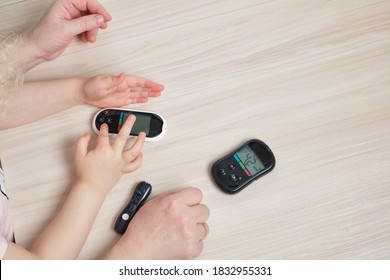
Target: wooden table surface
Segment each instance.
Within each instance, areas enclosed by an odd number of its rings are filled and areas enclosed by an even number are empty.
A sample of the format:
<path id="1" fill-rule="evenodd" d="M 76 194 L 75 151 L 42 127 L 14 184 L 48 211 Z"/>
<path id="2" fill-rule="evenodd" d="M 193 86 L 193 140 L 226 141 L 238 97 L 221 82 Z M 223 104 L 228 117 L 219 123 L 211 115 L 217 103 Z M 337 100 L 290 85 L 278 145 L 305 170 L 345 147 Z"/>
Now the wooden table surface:
<path id="1" fill-rule="evenodd" d="M 86 259 L 99 257 L 119 238 L 113 229 L 113 223 L 139 181 L 146 180 L 154 186 L 152 196 L 191 185 L 200 188 L 211 213 L 209 221 L 210 232 L 200 259 L 390 259 L 390 1 L 360 0 L 351 1 L 225 0 L 208 0 L 188 1 L 170 0 L 150 1 L 100 0 L 114 18 L 106 31 L 101 31 L 96 43 L 87 45 L 74 41 L 59 59 L 41 65 L 27 74 L 26 80 L 31 80 L 79 76 L 87 77 L 103 73 L 119 74 L 122 70 L 128 74 L 146 77 L 164 84 L 166 89 L 161 97 L 129 108 L 156 111 L 168 120 L 168 132 L 160 142 L 145 144 L 143 165 L 139 170 L 122 178 L 106 199 L 80 257 Z M 98 108 L 78 106 L 26 126 L 0 131 L 0 152 L 10 196 L 17 242 L 28 247 L 62 204 L 75 178 L 73 158 L 75 140 L 88 130 L 92 133 L 91 120 Z M 266 142 L 275 153 L 277 164 L 273 171 L 236 195 L 225 194 L 211 181 L 210 168 L 214 161 L 252 137 Z M 0 33 L 32 27 L 52 1 L 31 1 L 3 0 L 0 5 Z"/>

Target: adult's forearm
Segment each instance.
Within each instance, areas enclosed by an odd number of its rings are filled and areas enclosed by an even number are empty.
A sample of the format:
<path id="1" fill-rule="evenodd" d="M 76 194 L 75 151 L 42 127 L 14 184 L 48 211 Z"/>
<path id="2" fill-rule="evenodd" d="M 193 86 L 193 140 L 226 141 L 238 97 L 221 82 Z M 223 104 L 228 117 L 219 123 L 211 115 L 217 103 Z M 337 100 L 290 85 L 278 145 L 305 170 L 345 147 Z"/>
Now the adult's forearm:
<path id="1" fill-rule="evenodd" d="M 1 56 L 1 62 L 2 66 L 0 70 L 0 75 L 2 76 L 7 75 L 10 67 L 14 71 L 22 74 L 26 72 L 36 66 L 45 61 L 43 57 L 41 56 L 32 39 L 30 33 L 25 32 L 20 34 L 13 34 L 9 36 L 1 42 L 1 46 L 0 50 Z"/>

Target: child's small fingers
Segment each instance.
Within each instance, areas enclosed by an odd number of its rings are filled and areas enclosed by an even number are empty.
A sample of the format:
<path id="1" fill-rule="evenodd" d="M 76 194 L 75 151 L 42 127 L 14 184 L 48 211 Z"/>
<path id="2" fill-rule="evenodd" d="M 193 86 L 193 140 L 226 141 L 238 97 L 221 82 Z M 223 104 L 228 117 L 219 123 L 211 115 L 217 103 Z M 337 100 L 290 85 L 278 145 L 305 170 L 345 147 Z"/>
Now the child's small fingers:
<path id="1" fill-rule="evenodd" d="M 143 160 L 143 156 L 142 152 L 138 154 L 138 155 L 133 161 L 129 163 L 124 166 L 122 171 L 125 173 L 129 173 L 133 172 L 139 168 L 142 164 Z"/>
<path id="2" fill-rule="evenodd" d="M 154 91 L 163 91 L 164 89 L 164 85 L 162 84 L 157 83 L 150 80 L 145 80 L 144 85 L 144 87 L 152 89 Z"/>
<path id="3" fill-rule="evenodd" d="M 84 157 L 88 152 L 88 146 L 91 139 L 91 136 L 87 133 L 86 133 L 77 140 L 75 150 L 75 155 L 76 159 L 80 159 Z"/>
<path id="4" fill-rule="evenodd" d="M 113 144 L 114 149 L 116 150 L 123 151 L 129 136 L 132 128 L 135 122 L 136 118 L 134 115 L 130 115 L 127 119 L 123 124 L 119 131 L 117 136 Z"/>
<path id="5" fill-rule="evenodd" d="M 132 87 L 128 89 L 127 88 L 127 92 L 129 92 L 137 94 L 144 94 L 155 93 L 157 92 L 161 94 L 162 91 L 161 90 L 157 90 L 153 88 L 143 87 Z"/>
<path id="6" fill-rule="evenodd" d="M 126 79 L 127 85 L 131 88 L 139 87 L 140 88 L 148 88 L 154 91 L 163 91 L 164 89 L 164 85 L 163 85 L 147 79 L 146 78 L 131 76 L 127 76 Z"/>
<path id="7" fill-rule="evenodd" d="M 135 160 L 137 157 L 142 151 L 146 136 L 147 135 L 143 132 L 142 132 L 138 135 L 137 139 L 132 146 L 132 147 L 127 150 L 123 152 L 123 157 L 125 161 L 129 163 Z"/>
<path id="8" fill-rule="evenodd" d="M 97 147 L 102 146 L 110 145 L 109 138 L 109 136 L 108 125 L 104 123 L 100 126 L 100 130 L 97 139 L 97 143 L 96 145 Z"/>

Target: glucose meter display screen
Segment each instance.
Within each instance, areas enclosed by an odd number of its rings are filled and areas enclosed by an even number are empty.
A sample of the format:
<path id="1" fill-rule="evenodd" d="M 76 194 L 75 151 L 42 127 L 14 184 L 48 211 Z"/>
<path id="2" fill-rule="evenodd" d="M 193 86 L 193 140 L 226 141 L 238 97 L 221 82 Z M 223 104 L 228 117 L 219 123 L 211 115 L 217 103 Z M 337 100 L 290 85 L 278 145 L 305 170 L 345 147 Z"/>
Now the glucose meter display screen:
<path id="1" fill-rule="evenodd" d="M 145 132 L 147 137 L 149 135 L 152 116 L 147 114 L 142 114 L 134 112 L 130 113 L 125 112 L 127 113 L 122 114 L 119 121 L 119 126 L 122 126 L 130 115 L 134 115 L 136 117 L 136 121 L 131 131 L 131 134 L 135 134 L 137 135 L 141 132 Z"/>
<path id="2" fill-rule="evenodd" d="M 241 166 L 247 174 L 248 175 L 249 175 L 247 171 L 249 171 L 250 175 L 252 176 L 262 171 L 265 167 L 264 165 L 256 154 L 249 146 L 245 146 L 236 152 L 235 157 L 238 162 L 237 157 L 243 165 L 243 167 L 240 163 Z"/>

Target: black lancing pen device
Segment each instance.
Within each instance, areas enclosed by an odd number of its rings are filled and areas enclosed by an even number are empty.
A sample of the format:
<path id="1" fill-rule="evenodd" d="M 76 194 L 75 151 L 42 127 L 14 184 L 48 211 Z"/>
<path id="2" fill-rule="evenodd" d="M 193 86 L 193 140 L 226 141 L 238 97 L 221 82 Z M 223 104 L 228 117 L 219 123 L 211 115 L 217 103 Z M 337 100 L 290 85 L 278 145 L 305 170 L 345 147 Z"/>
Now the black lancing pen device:
<path id="1" fill-rule="evenodd" d="M 136 213 L 148 198 L 152 190 L 152 186 L 148 182 L 142 181 L 137 185 L 129 202 L 122 212 L 121 212 L 116 221 L 114 228 L 117 233 L 124 234 L 130 222 Z"/>

